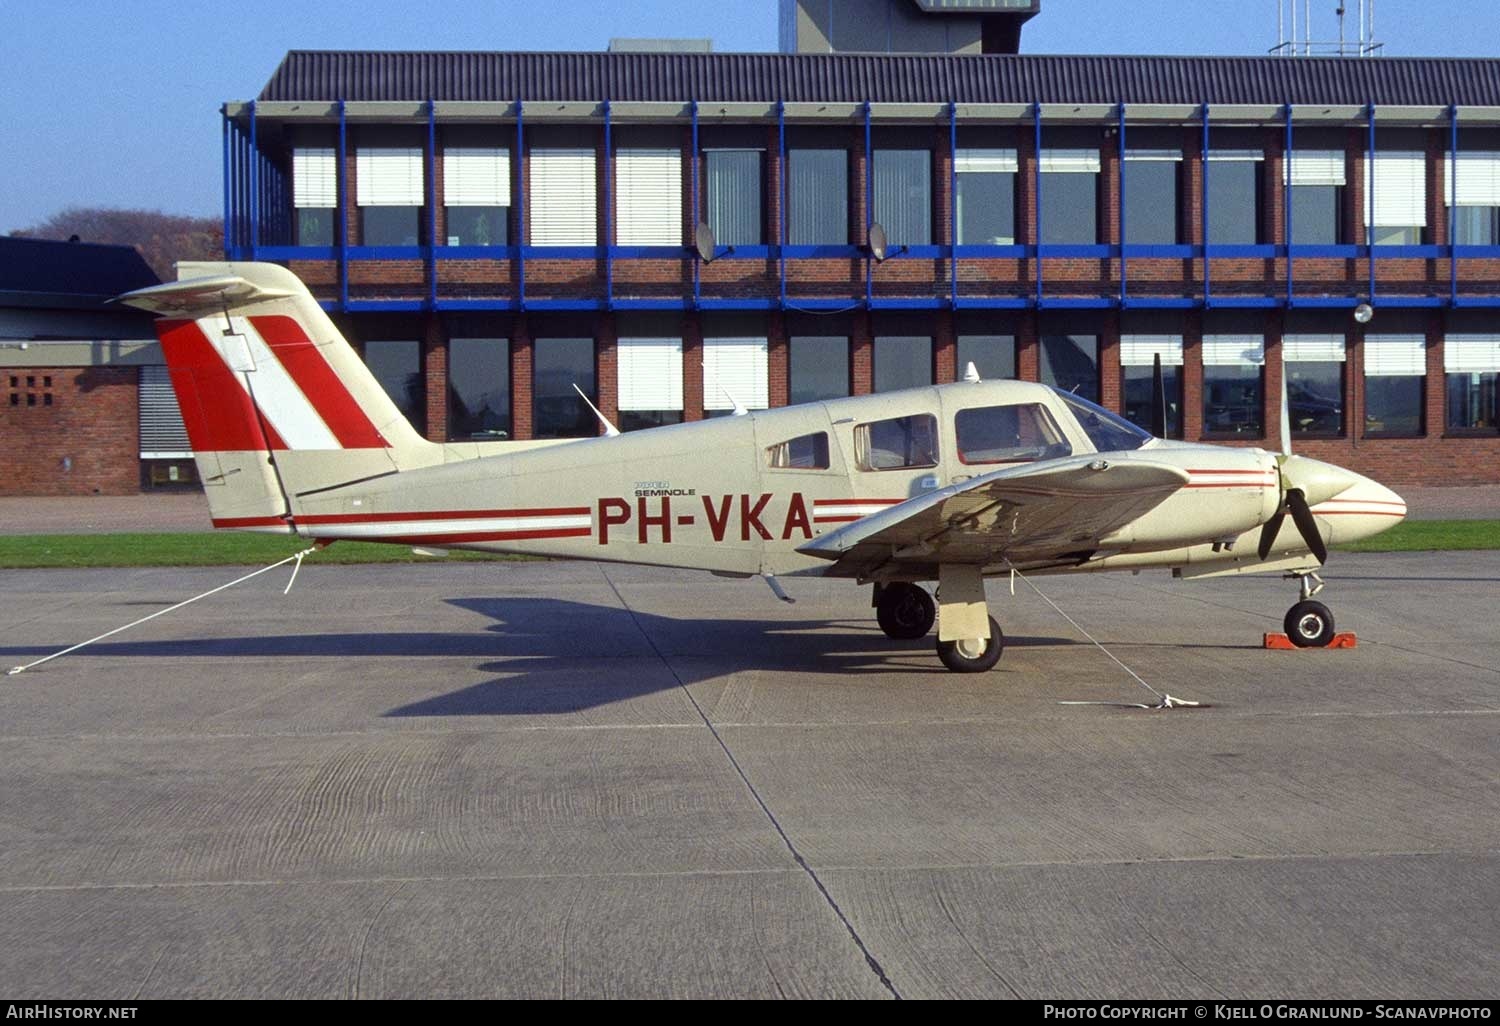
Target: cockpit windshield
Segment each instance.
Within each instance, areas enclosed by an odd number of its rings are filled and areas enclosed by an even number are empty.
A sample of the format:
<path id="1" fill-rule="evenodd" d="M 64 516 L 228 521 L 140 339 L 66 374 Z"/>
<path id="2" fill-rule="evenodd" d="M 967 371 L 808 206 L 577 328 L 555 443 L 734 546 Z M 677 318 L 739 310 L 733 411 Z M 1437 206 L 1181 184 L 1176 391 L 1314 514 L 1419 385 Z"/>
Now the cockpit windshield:
<path id="1" fill-rule="evenodd" d="M 1098 452 L 1128 451 L 1139 449 L 1153 438 L 1150 434 L 1118 415 L 1092 402 L 1060 389 L 1054 389 L 1077 419 L 1078 423 Z"/>

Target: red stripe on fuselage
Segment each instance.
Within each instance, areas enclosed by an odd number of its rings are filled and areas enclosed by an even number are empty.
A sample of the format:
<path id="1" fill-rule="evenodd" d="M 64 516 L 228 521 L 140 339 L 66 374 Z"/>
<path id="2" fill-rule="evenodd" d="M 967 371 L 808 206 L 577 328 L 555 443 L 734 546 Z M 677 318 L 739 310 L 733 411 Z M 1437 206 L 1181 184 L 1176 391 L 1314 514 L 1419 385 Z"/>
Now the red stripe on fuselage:
<path id="1" fill-rule="evenodd" d="M 268 443 L 272 450 L 287 450 L 287 446 L 269 422 L 261 422 L 247 392 L 195 321 L 163 320 L 157 322 L 157 331 L 190 441 L 195 452 L 234 451 L 265 451 Z"/>
<path id="2" fill-rule="evenodd" d="M 250 322 L 343 448 L 388 448 L 389 444 L 355 400 L 329 364 L 319 348 L 311 342 L 300 324 L 290 316 L 251 316 Z"/>
<path id="3" fill-rule="evenodd" d="M 453 545 L 470 543 L 575 538 L 592 538 L 592 527 L 579 528 L 545 529 L 504 532 L 500 531 L 428 535 L 399 535 L 374 537 L 362 536 L 348 540 L 410 545 Z"/>

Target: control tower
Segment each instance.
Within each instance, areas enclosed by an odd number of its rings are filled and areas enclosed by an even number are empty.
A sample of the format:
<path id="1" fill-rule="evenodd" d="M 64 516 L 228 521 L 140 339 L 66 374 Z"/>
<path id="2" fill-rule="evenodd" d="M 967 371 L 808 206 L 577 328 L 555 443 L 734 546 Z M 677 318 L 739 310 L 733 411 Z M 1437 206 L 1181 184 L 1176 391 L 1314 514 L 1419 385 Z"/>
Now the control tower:
<path id="1" fill-rule="evenodd" d="M 783 53 L 909 53 L 1018 54 L 1022 25 L 1040 12 L 1041 0 L 780 0 L 779 47 Z"/>

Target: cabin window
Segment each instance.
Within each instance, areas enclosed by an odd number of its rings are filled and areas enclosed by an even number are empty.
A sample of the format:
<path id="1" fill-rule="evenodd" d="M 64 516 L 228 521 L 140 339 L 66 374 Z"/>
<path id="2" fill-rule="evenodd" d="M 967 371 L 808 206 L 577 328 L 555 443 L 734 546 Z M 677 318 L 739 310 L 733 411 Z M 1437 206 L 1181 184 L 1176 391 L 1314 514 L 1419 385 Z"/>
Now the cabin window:
<path id="1" fill-rule="evenodd" d="M 860 468 L 869 471 L 877 471 L 932 467 L 937 465 L 937 420 L 930 414 L 895 418 L 858 426 L 855 433 L 857 457 Z"/>
<path id="2" fill-rule="evenodd" d="M 1022 462 L 1069 455 L 1073 450 L 1045 408 L 1037 403 L 977 408 L 960 411 L 954 419 L 960 461 L 965 465 Z"/>
<path id="3" fill-rule="evenodd" d="M 823 432 L 816 432 L 783 442 L 768 449 L 768 465 L 774 469 L 819 470 L 828 469 L 830 465 L 828 435 Z"/>

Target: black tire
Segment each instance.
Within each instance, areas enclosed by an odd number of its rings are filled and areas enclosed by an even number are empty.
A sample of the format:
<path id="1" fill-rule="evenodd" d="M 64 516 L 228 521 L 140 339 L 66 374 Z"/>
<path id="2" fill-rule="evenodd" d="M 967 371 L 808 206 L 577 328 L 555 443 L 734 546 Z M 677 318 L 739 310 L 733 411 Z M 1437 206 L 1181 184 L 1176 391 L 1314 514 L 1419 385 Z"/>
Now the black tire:
<path id="1" fill-rule="evenodd" d="M 994 618 L 989 617 L 990 637 L 980 653 L 975 654 L 978 644 L 977 640 L 949 642 L 938 641 L 936 648 L 939 658 L 948 670 L 958 673 L 978 673 L 988 671 L 996 665 L 1002 656 L 1004 647 L 1004 637 L 999 625 Z"/>
<path id="2" fill-rule="evenodd" d="M 1316 601 L 1303 601 L 1293 606 L 1284 617 L 1284 632 L 1296 647 L 1325 647 L 1331 643 L 1335 633 L 1334 617 L 1328 607 Z"/>
<path id="3" fill-rule="evenodd" d="M 893 640 L 914 640 L 927 636 L 936 620 L 936 607 L 933 599 L 926 590 L 917 585 L 904 582 L 897 582 L 883 587 L 876 605 L 877 621 L 885 634 Z"/>

